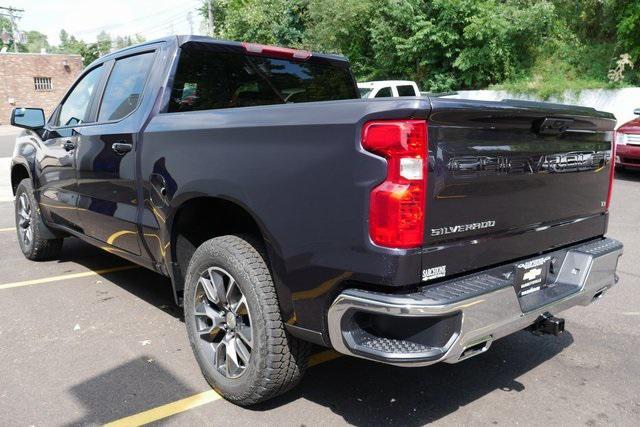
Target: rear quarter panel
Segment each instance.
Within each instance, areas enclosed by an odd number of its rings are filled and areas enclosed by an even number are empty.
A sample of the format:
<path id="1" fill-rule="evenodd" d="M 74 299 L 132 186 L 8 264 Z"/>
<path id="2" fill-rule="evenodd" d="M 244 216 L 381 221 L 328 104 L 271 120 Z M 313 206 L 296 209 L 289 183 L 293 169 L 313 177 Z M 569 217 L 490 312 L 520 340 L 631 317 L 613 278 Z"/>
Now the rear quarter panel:
<path id="1" fill-rule="evenodd" d="M 373 247 L 368 237 L 367 213 L 369 191 L 386 176 L 386 161 L 363 151 L 360 144 L 361 124 L 370 119 L 427 118 L 429 107 L 428 99 L 389 100 L 384 101 L 352 100 L 160 114 L 152 118 L 143 136 L 141 173 L 144 183 L 149 182 L 151 173 L 161 173 L 170 188 L 166 203 L 151 202 L 151 187 L 144 187 L 145 210 L 143 217 L 144 233 L 160 234 L 163 246 L 171 245 L 170 229 L 176 210 L 192 197 L 206 196 L 226 199 L 239 205 L 252 215 L 262 230 L 272 266 L 282 308 L 289 323 L 318 331 L 324 326 L 323 313 L 343 281 L 348 279 L 381 284 L 410 284 L 418 281 L 421 266 L 419 251 L 408 257 L 407 252 Z M 171 249 L 154 255 L 169 264 L 172 260 Z M 209 217 L 215 222 L 215 212 L 202 212 Z"/>

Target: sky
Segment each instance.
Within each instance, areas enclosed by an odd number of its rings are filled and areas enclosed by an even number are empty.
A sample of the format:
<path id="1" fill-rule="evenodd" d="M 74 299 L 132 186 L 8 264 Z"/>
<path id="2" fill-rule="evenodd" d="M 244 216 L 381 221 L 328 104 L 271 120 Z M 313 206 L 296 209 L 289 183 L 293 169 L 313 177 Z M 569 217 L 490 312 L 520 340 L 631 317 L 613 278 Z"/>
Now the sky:
<path id="1" fill-rule="evenodd" d="M 149 40 L 173 34 L 191 34 L 188 18 L 191 11 L 193 34 L 202 34 L 202 19 L 196 9 L 202 4 L 202 0 L 4 0 L 0 0 L 0 6 L 24 9 L 18 22 L 19 29 L 23 31 L 37 30 L 47 35 L 50 44 L 55 45 L 59 44 L 59 33 L 63 28 L 70 34 L 87 42 L 94 42 L 98 33 L 104 30 L 114 37 L 130 35 L 138 33 Z"/>

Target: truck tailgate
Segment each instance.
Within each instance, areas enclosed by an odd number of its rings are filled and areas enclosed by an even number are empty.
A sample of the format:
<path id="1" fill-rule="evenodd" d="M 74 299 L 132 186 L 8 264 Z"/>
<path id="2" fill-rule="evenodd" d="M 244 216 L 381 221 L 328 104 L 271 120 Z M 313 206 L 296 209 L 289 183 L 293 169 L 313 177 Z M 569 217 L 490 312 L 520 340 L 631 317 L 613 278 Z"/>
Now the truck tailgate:
<path id="1" fill-rule="evenodd" d="M 517 101 L 490 102 L 447 99 L 432 99 L 432 112 L 429 118 L 429 170 L 423 265 L 423 281 L 504 262 L 604 234 L 606 227 L 606 206 L 611 168 L 611 145 L 615 120 L 612 115 L 587 108 L 554 104 Z"/>

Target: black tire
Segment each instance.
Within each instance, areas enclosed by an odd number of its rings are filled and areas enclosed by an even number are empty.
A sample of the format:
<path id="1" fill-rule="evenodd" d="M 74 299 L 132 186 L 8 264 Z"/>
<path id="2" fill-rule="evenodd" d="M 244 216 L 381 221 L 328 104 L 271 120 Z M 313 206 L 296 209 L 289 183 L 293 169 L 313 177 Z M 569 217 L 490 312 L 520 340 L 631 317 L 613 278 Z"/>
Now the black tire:
<path id="1" fill-rule="evenodd" d="M 28 179 L 24 179 L 19 184 L 16 190 L 16 195 L 14 203 L 15 207 L 16 227 L 19 245 L 23 253 L 26 258 L 35 261 L 42 261 L 57 258 L 61 251 L 63 243 L 63 238 L 47 238 L 47 236 L 55 236 L 53 232 L 46 227 L 41 218 L 41 214 L 39 206 L 35 198 L 31 181 Z M 28 203 L 28 211 L 22 209 L 23 197 L 25 198 L 24 203 Z"/>
<path id="2" fill-rule="evenodd" d="M 208 240 L 197 249 L 190 261 L 185 283 L 184 298 L 185 321 L 191 346 L 204 376 L 213 389 L 229 401 L 242 406 L 250 406 L 274 397 L 289 390 L 299 382 L 307 366 L 310 349 L 310 344 L 293 337 L 285 330 L 273 281 L 259 245 L 250 243 L 251 239 L 232 235 L 226 235 Z M 212 356 L 210 351 L 219 352 L 208 347 L 208 341 L 203 339 L 201 325 L 196 314 L 196 305 L 211 300 L 203 298 L 201 280 L 206 274 L 211 274 L 212 269 L 222 269 L 231 276 L 245 300 L 251 324 L 248 328 L 252 331 L 250 357 L 239 377 L 231 378 L 223 372 L 225 368 L 214 366 L 214 359 L 220 367 L 217 354 Z M 236 321 L 226 323 L 216 333 L 222 333 L 226 338 L 229 328 L 235 327 Z"/>

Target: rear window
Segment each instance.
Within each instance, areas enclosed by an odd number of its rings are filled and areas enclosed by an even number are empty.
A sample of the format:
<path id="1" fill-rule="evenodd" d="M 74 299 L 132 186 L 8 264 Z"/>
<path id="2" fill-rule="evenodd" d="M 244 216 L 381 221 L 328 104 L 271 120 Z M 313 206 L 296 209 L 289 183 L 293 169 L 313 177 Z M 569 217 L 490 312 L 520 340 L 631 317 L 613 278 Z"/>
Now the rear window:
<path id="1" fill-rule="evenodd" d="M 398 95 L 401 97 L 406 96 L 417 96 L 417 95 L 413 86 L 411 85 L 403 85 L 401 86 L 397 86 Z"/>
<path id="2" fill-rule="evenodd" d="M 365 98 L 371 93 L 373 89 L 371 88 L 359 88 L 360 97 Z"/>
<path id="3" fill-rule="evenodd" d="M 384 87 L 379 90 L 375 96 L 375 98 L 388 97 L 393 97 L 391 87 Z"/>
<path id="4" fill-rule="evenodd" d="M 172 91 L 168 112 L 178 112 L 277 104 L 349 99 L 357 98 L 352 78 L 349 70 L 329 65 L 310 62 L 300 62 L 274 58 L 247 56 L 235 53 L 212 52 L 207 50 L 187 47 L 182 49 Z"/>

